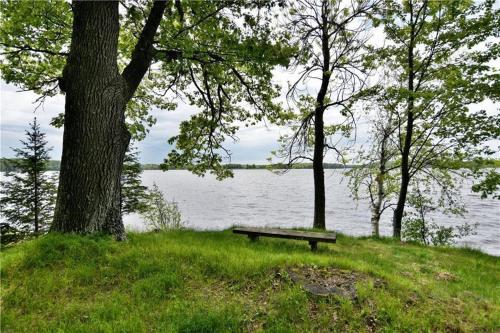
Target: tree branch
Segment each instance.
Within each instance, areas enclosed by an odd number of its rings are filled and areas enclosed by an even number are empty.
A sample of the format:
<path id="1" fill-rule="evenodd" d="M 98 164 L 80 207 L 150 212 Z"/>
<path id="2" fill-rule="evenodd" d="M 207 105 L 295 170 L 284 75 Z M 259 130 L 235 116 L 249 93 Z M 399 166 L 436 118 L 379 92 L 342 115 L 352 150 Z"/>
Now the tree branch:
<path id="1" fill-rule="evenodd" d="M 155 1 L 149 15 L 147 20 L 132 54 L 132 57 L 130 62 L 123 71 L 122 76 L 126 81 L 128 88 L 125 93 L 125 97 L 129 99 L 132 97 L 149 67 L 153 57 L 153 45 L 154 37 L 157 31 L 167 5 L 167 0 L 163 0 L 161 1 Z"/>
<path id="2" fill-rule="evenodd" d="M 10 54 L 18 54 L 24 52 L 29 52 L 42 53 L 57 56 L 66 56 L 70 53 L 64 52 L 55 52 L 50 50 L 44 49 L 35 48 L 31 47 L 28 45 L 19 46 L 11 45 L 4 43 L 0 43 L 0 45 L 1 45 L 8 48 L 12 48 L 17 49 L 12 51 L 7 51 L 0 53 L 1 55 Z"/>

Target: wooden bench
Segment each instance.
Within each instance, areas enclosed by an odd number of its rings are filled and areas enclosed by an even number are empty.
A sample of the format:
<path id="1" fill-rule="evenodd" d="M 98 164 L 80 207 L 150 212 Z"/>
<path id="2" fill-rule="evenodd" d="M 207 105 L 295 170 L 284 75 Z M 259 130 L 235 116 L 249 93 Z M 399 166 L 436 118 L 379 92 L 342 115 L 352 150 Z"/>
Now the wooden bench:
<path id="1" fill-rule="evenodd" d="M 238 234 L 243 234 L 247 235 L 253 241 L 257 240 L 259 236 L 268 237 L 283 238 L 287 239 L 306 240 L 308 241 L 312 251 L 317 251 L 317 242 L 336 243 L 336 233 L 330 233 L 308 232 L 294 230 L 278 229 L 241 227 L 233 228 L 233 233 Z"/>

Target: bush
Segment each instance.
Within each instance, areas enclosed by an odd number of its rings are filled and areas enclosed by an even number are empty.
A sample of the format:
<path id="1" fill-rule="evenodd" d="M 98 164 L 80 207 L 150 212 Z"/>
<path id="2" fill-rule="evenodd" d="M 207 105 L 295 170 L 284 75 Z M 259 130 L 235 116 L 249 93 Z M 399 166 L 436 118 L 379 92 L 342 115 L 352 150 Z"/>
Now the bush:
<path id="1" fill-rule="evenodd" d="M 403 238 L 408 241 L 412 241 L 428 245 L 452 245 L 456 240 L 475 233 L 476 225 L 465 223 L 463 225 L 446 227 L 438 225 L 434 222 L 429 222 L 421 218 L 408 218 L 404 220 L 403 227 Z"/>
<path id="2" fill-rule="evenodd" d="M 403 238 L 408 241 L 418 242 L 427 245 L 451 245 L 458 239 L 474 234 L 477 224 L 464 223 L 463 225 L 453 226 L 444 226 L 436 224 L 428 215 L 429 213 L 441 210 L 445 215 L 463 216 L 465 210 L 457 198 L 457 194 L 452 187 L 442 189 L 441 196 L 436 200 L 430 195 L 425 195 L 423 191 L 417 186 L 414 193 L 408 194 L 408 205 L 410 209 L 407 211 L 403 223 Z M 426 193 L 431 193 L 430 188 L 425 188 Z"/>
<path id="3" fill-rule="evenodd" d="M 17 242 L 22 239 L 24 238 L 25 234 L 21 231 L 11 225 L 7 223 L 0 223 L 0 243 L 2 246 Z"/>
<path id="4" fill-rule="evenodd" d="M 154 230 L 167 230 L 182 229 L 185 223 L 182 220 L 181 214 L 177 202 L 173 201 L 170 202 L 165 199 L 163 194 L 155 183 L 152 190 L 150 191 L 148 201 L 148 207 L 146 211 L 141 214 L 150 228 Z"/>

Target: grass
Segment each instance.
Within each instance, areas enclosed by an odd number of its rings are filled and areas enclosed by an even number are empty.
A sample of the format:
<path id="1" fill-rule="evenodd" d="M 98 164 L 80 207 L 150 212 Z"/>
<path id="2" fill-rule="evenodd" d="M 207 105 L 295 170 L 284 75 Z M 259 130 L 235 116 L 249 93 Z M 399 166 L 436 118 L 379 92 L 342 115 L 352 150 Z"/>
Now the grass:
<path id="1" fill-rule="evenodd" d="M 217 232 L 176 231 L 161 233 L 129 234 L 128 242 L 118 243 L 105 236 L 88 237 L 52 234 L 2 250 L 1 258 L 2 332 L 240 332 L 255 331 L 278 332 L 373 332 L 498 332 L 500 328 L 500 259 L 473 250 L 450 248 L 433 248 L 400 243 L 390 239 L 353 238 L 339 235 L 337 244 L 320 244 L 318 253 L 311 253 L 306 242 L 262 238 L 256 242 L 249 242 L 244 236 L 234 235 L 229 231 Z M 336 296 L 323 297 L 311 295 L 289 278 L 286 268 L 303 266 L 323 268 L 332 267 L 359 272 L 369 277 L 356 283 L 357 299 L 348 299 Z M 383 281 L 382 286 L 376 286 L 375 281 Z"/>

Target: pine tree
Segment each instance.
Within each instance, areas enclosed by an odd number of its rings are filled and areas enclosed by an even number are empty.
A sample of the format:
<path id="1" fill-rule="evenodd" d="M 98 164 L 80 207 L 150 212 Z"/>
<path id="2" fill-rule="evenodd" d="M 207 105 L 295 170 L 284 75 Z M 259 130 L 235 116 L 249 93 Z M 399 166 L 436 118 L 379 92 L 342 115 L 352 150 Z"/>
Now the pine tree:
<path id="1" fill-rule="evenodd" d="M 138 155 L 137 148 L 131 145 L 130 146 L 125 155 L 121 179 L 121 206 L 122 214 L 137 213 L 144 213 L 148 208 L 147 200 L 148 196 L 148 188 L 142 185 L 141 179 L 142 169 L 141 165 L 138 160 Z"/>
<path id="2" fill-rule="evenodd" d="M 4 179 L 0 184 L 1 188 L 0 212 L 10 226 L 23 234 L 39 234 L 47 231 L 53 216 L 56 195 L 55 176 L 51 177 L 46 173 L 49 160 L 49 153 L 52 148 L 46 148 L 45 133 L 42 133 L 35 117 L 30 129 L 26 131 L 26 141 L 20 140 L 22 148 L 12 148 L 17 158 L 11 160 L 15 170 L 6 173 Z"/>

